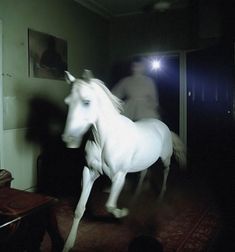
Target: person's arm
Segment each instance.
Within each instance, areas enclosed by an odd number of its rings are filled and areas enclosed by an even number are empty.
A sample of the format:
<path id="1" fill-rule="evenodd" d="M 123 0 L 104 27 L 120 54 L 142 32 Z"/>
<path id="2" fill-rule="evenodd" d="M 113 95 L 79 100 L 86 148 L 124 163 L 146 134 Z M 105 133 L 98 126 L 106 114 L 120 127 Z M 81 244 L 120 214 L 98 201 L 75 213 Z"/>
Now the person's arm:
<path id="1" fill-rule="evenodd" d="M 111 92 L 116 96 L 121 99 L 123 99 L 124 98 L 126 94 L 125 93 L 125 84 L 123 80 L 119 81 L 112 89 Z"/>

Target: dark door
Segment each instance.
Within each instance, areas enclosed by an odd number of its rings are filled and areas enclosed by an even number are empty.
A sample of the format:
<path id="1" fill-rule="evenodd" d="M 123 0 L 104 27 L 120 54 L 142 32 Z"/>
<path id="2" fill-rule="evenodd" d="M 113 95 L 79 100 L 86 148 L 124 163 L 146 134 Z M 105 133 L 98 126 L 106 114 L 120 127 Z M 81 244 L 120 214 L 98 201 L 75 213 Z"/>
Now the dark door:
<path id="1" fill-rule="evenodd" d="M 192 52 L 187 54 L 187 85 L 188 99 L 187 116 L 188 120 L 187 125 L 187 134 L 189 155 L 191 162 L 198 170 L 202 165 L 204 170 L 210 171 L 210 166 L 212 170 L 213 165 L 217 165 L 223 161 L 233 147 L 231 146 L 234 135 L 233 131 L 233 100 L 234 78 L 234 54 L 233 45 L 220 45 L 206 49 Z"/>

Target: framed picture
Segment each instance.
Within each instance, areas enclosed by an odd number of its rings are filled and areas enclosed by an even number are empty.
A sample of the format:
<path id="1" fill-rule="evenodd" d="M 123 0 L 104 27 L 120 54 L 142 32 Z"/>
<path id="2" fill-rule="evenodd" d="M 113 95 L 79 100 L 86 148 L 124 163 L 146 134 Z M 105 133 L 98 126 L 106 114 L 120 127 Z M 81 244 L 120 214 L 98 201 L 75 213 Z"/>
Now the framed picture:
<path id="1" fill-rule="evenodd" d="M 67 42 L 64 40 L 48 34 L 28 29 L 28 47 L 29 53 L 28 51 L 29 59 L 29 76 L 37 78 L 46 78 L 51 79 L 60 80 L 64 79 L 64 71 L 67 70 Z"/>

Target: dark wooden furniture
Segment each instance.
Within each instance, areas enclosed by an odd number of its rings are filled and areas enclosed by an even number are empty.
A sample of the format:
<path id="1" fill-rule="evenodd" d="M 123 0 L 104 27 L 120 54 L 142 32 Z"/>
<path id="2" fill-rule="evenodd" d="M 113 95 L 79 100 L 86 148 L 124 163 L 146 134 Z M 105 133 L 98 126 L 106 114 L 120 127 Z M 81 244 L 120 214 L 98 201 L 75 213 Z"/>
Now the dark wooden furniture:
<path id="1" fill-rule="evenodd" d="M 0 169 L 0 188 L 3 187 L 10 187 L 11 183 L 12 179 L 13 180 L 12 176 L 10 172 L 4 169 Z"/>
<path id="2" fill-rule="evenodd" d="M 46 230 L 51 237 L 52 243 L 53 251 L 60 251 L 63 246 L 63 241 L 58 231 L 56 219 L 54 215 L 53 208 L 57 201 L 57 199 L 49 196 L 28 192 L 7 187 L 1 187 L 0 190 L 0 251 L 17 252 L 25 251 L 32 252 L 40 251 L 40 245 Z"/>

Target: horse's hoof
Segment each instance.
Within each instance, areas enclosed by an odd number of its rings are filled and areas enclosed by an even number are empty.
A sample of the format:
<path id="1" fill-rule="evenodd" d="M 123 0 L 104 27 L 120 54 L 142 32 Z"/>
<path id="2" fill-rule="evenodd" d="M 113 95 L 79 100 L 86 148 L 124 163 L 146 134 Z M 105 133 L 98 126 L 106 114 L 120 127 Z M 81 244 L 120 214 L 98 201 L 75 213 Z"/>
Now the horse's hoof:
<path id="1" fill-rule="evenodd" d="M 110 208 L 106 209 L 109 210 L 107 211 L 114 215 L 114 217 L 118 218 L 122 218 L 128 215 L 129 214 L 129 210 L 126 208 L 121 209 L 117 208 Z"/>

